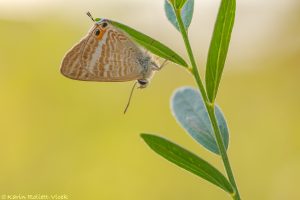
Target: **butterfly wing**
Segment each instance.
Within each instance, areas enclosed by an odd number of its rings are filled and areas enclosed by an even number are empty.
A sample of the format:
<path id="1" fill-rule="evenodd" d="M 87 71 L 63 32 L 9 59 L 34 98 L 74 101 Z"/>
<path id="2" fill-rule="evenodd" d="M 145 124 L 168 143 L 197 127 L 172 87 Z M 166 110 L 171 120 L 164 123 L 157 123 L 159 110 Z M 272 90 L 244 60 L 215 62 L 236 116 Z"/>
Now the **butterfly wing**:
<path id="1" fill-rule="evenodd" d="M 88 35 L 85 37 L 68 52 L 65 56 L 62 63 L 61 70 L 62 74 L 72 79 L 88 81 L 99 81 L 112 82 L 136 80 L 144 77 L 143 73 L 144 69 L 137 59 L 146 55 L 126 34 L 110 25 L 105 30 L 101 30 L 102 32 L 101 38 L 95 36 L 94 33 L 98 25 L 91 29 Z"/>

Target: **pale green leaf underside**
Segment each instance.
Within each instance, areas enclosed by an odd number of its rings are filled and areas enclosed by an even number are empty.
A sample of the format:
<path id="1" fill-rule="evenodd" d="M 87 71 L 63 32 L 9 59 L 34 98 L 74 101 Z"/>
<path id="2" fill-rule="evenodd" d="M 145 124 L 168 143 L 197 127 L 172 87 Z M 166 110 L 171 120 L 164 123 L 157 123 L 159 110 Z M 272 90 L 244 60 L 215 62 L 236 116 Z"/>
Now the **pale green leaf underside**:
<path id="1" fill-rule="evenodd" d="M 206 148 L 214 153 L 219 154 L 219 150 L 215 138 L 212 126 L 205 106 L 202 98 L 199 92 L 195 89 L 191 87 L 181 87 L 175 91 L 173 96 L 171 99 L 171 106 L 172 112 L 176 119 L 179 123 L 195 140 Z M 223 114 L 218 106 L 215 107 L 215 112 L 221 134 L 226 149 L 228 148 L 229 138 L 229 134 L 225 118 Z"/>
<path id="2" fill-rule="evenodd" d="M 185 29 L 187 30 L 191 23 L 193 14 L 194 6 L 194 0 L 188 0 L 183 2 L 186 4 L 184 4 L 182 9 L 181 11 L 181 15 Z M 165 0 L 165 6 L 164 4 L 165 10 L 165 12 L 168 19 L 176 29 L 180 32 L 179 26 L 177 21 L 173 6 L 172 6 L 168 0 Z M 181 3 L 183 3 L 182 1 Z"/>

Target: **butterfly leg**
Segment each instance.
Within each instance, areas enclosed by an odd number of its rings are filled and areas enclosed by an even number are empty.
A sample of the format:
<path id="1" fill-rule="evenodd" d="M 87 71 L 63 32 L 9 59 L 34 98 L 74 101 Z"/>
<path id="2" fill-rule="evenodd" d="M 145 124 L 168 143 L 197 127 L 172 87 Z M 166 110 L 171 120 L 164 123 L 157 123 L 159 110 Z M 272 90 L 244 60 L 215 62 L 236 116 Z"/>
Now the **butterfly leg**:
<path id="1" fill-rule="evenodd" d="M 151 62 L 151 64 L 153 68 L 153 69 L 158 71 L 162 69 L 166 64 L 169 64 L 167 63 L 168 61 L 166 58 L 165 61 L 159 66 L 158 67 L 157 63 L 153 62 Z"/>

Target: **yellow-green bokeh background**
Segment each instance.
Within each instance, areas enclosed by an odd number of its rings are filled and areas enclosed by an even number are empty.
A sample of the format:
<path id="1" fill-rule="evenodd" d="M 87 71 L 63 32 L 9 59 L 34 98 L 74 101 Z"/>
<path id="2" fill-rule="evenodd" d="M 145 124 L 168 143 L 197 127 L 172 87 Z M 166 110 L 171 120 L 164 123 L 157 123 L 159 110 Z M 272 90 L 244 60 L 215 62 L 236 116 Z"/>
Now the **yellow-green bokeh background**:
<path id="1" fill-rule="evenodd" d="M 109 1 L 97 1 L 89 0 L 78 3 L 53 1 L 50 6 L 50 1 L 16 0 L 9 2 L 3 0 L 0 7 L 0 112 L 0 194 L 66 194 L 72 200 L 90 199 L 133 200 L 231 199 L 228 195 L 209 183 L 177 167 L 163 159 L 150 150 L 139 137 L 139 133 L 144 132 L 156 133 L 169 138 L 203 157 L 223 171 L 222 163 L 218 157 L 208 152 L 183 131 L 171 115 L 169 107 L 169 100 L 172 93 L 177 87 L 194 84 L 192 77 L 180 67 L 170 64 L 156 74 L 148 88 L 136 91 L 129 111 L 124 117 L 123 112 L 132 83 L 97 83 L 74 81 L 63 77 L 59 72 L 60 63 L 65 52 L 87 32 L 92 23 L 83 13 L 89 9 L 95 16 L 112 18 L 134 27 L 154 37 L 170 46 L 187 58 L 179 33 L 169 24 L 164 16 L 162 1 L 113 0 Z M 237 3 L 237 18 L 227 62 L 217 100 L 224 112 L 230 129 L 230 144 L 228 152 L 243 199 L 265 199 L 269 200 L 300 199 L 300 89 L 300 30 L 299 21 L 300 5 L 296 0 L 264 2 L 250 0 Z M 202 72 L 205 65 L 205 59 L 216 12 L 219 2 L 211 3 L 207 1 L 196 1 L 195 15 L 190 32 L 193 47 Z"/>

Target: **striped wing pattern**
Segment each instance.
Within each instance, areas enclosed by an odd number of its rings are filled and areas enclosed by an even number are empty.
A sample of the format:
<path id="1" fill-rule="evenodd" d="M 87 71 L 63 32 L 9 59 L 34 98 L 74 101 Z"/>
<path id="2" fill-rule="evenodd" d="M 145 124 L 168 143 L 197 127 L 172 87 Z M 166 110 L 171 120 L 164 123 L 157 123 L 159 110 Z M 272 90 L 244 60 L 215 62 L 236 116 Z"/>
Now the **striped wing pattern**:
<path id="1" fill-rule="evenodd" d="M 126 35 L 122 32 L 110 25 L 105 31 L 100 39 L 95 36 L 94 32 L 98 25 L 95 25 L 88 34 L 65 55 L 61 67 L 62 74 L 72 79 L 88 81 L 95 81 L 114 82 L 135 80 L 144 78 L 144 67 L 138 62 L 138 58 L 146 56 L 144 52 Z"/>

